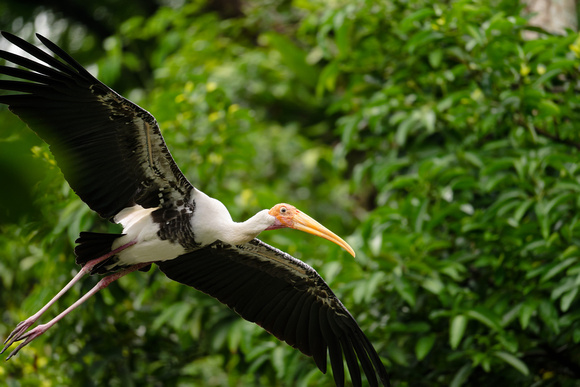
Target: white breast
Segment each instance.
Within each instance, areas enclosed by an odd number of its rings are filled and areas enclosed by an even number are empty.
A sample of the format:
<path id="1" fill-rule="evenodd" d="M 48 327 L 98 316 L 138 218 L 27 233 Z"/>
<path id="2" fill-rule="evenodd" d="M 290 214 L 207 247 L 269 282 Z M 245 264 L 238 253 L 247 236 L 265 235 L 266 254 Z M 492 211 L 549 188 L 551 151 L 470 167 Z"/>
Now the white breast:
<path id="1" fill-rule="evenodd" d="M 234 223 L 225 205 L 218 200 L 210 197 L 201 191 L 194 189 L 193 194 L 193 199 L 195 202 L 195 209 L 192 220 L 192 229 L 193 227 L 196 242 L 206 245 L 219 240 L 230 243 L 228 235 L 231 228 Z"/>
<path id="2" fill-rule="evenodd" d="M 193 195 L 196 205 L 192 220 L 192 227 L 194 231 L 196 242 L 200 243 L 204 245 L 210 244 L 218 240 L 234 245 L 238 245 L 246 243 L 253 239 L 268 227 L 274 223 L 275 219 L 273 216 L 269 215 L 267 210 L 260 211 L 254 216 L 244 222 L 234 222 L 226 207 L 219 201 L 208 196 L 195 188 Z"/>

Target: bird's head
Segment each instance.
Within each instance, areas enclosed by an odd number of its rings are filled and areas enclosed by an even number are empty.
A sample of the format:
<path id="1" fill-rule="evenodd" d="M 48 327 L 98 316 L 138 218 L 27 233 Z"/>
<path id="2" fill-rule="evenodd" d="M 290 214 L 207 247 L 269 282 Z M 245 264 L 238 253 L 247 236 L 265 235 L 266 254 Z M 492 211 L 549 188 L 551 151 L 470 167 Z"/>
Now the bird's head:
<path id="1" fill-rule="evenodd" d="M 274 223 L 265 230 L 272 230 L 282 228 L 291 228 L 309 233 L 326 239 L 337 244 L 346 250 L 354 257 L 356 252 L 342 239 L 312 218 L 291 205 L 284 203 L 277 204 L 269 210 L 268 214 L 274 217 L 275 219 Z"/>

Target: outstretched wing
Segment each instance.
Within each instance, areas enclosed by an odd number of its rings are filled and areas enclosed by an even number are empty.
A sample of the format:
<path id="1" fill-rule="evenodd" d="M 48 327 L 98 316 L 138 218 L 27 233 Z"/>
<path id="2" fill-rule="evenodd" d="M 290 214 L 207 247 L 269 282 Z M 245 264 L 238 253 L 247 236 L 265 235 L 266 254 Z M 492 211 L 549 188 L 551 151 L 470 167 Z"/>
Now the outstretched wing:
<path id="1" fill-rule="evenodd" d="M 82 200 L 104 218 L 112 218 L 124 208 L 137 204 L 147 208 L 159 206 L 169 208 L 181 205 L 187 198 L 192 187 L 179 169 L 166 146 L 155 119 L 151 114 L 121 96 L 99 81 L 63 50 L 44 37 L 36 35 L 44 45 L 64 61 L 58 60 L 35 46 L 9 33 L 1 32 L 5 38 L 32 56 L 36 61 L 8 52 L 0 50 L 0 57 L 26 69 L 0 66 L 0 73 L 20 80 L 0 80 L 0 90 L 14 91 L 20 94 L 0 95 L 0 103 L 5 104 L 48 144 L 69 184 Z"/>
<path id="2" fill-rule="evenodd" d="M 352 316 L 313 268 L 283 252 L 255 239 L 243 245 L 234 246 L 218 241 L 201 249 L 168 261 L 156 262 L 160 269 L 171 279 L 199 290 L 214 297 L 231 308 L 246 320 L 256 323 L 278 338 L 312 357 L 321 371 L 326 372 L 328 351 L 336 384 L 340 386 L 344 385 L 343 355 L 346 361 L 354 386 L 362 386 L 359 362 L 371 386 L 378 386 L 377 375 L 385 387 L 389 385 L 388 375 L 377 353 Z"/>

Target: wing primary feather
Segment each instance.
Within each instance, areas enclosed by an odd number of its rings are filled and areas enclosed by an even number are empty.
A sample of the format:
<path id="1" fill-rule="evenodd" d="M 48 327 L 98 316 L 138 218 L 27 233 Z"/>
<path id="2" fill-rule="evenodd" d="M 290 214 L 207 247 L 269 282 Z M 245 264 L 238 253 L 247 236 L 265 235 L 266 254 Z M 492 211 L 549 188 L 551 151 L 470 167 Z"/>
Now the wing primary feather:
<path id="1" fill-rule="evenodd" d="M 359 362 L 356 355 L 351 342 L 351 338 L 347 336 L 342 336 L 340 340 L 341 345 L 343 349 L 344 356 L 347 364 L 352 382 L 354 387 L 358 387 L 362 386 L 362 380 Z M 374 386 L 371 381 L 371 377 L 369 375 L 369 385 Z"/>
<path id="2" fill-rule="evenodd" d="M 369 340 L 359 328 L 359 332 L 357 334 L 359 338 L 359 342 L 363 345 L 375 369 L 378 374 L 380 379 L 384 386 L 389 387 L 390 385 L 390 381 L 389 376 L 378 354 L 374 348 Z"/>
<path id="3" fill-rule="evenodd" d="M 65 80 L 68 78 L 63 73 L 39 63 L 34 61 L 6 51 L 0 51 L 0 58 L 4 59 L 18 65 L 48 76 L 57 80 Z M 51 58 L 52 59 L 62 65 L 61 62 Z M 66 74 L 70 75 L 71 73 L 70 69 Z"/>
<path id="4" fill-rule="evenodd" d="M 327 320 L 329 323 L 331 329 L 338 338 L 348 367 L 352 382 L 355 387 L 360 387 L 362 384 L 359 363 L 356 356 L 350 339 L 352 333 L 349 327 L 340 327 L 336 320 L 341 318 L 332 308 L 327 308 Z"/>
<path id="5" fill-rule="evenodd" d="M 336 320 L 340 325 L 345 326 L 350 328 L 344 328 L 352 331 L 352 342 L 365 372 L 370 385 L 377 385 L 375 370 L 378 374 L 381 381 L 386 387 L 390 386 L 389 376 L 378 354 L 369 340 L 360 328 L 354 319 L 349 314 L 350 318 L 346 317 Z"/>
<path id="6" fill-rule="evenodd" d="M 338 315 L 334 321 L 346 332 L 349 332 L 348 336 L 356 352 L 364 372 L 367 376 L 367 380 L 371 386 L 378 386 L 376 375 L 378 373 L 380 379 L 385 386 L 389 386 L 390 384 L 388 376 L 381 361 L 379 356 L 367 337 L 362 331 L 350 313 L 345 309 L 342 311 L 344 315 Z"/>
<path id="7" fill-rule="evenodd" d="M 335 333 L 333 332 L 328 319 L 328 315 L 325 307 L 319 309 L 319 317 L 321 332 L 328 346 L 328 351 L 335 382 L 338 387 L 344 387 L 344 368 L 342 352 L 339 340 Z"/>
<path id="8" fill-rule="evenodd" d="M 356 352 L 364 372 L 367 376 L 367 379 L 371 387 L 378 387 L 378 382 L 376 376 L 375 369 L 380 372 L 380 367 L 373 368 L 373 364 L 369 358 L 369 353 L 372 359 L 372 353 L 366 349 L 364 344 L 365 338 L 361 338 L 359 334 L 355 332 L 355 337 L 351 337 L 351 342 Z"/>
<path id="9" fill-rule="evenodd" d="M 95 77 L 91 74 L 70 55 L 58 46 L 40 34 L 36 34 L 37 38 L 48 48 L 62 59 L 65 61 L 81 74 L 89 79 L 99 82 Z M 53 62 L 60 62 L 46 54 L 47 60 L 51 60 L 50 62 L 46 62 L 52 65 Z"/>
<path id="10" fill-rule="evenodd" d="M 37 47 L 31 44 L 15 35 L 6 32 L 2 32 L 2 35 L 9 41 L 31 55 L 48 64 L 56 68 L 61 71 L 70 75 L 75 75 L 74 71 L 73 71 L 67 66 L 61 62 L 57 60 L 44 51 Z M 41 41 L 52 51 L 55 52 L 51 47 L 44 42 L 43 39 L 51 44 L 53 43 L 42 37 Z M 59 50 L 64 53 L 64 51 L 60 49 Z M 37 37 L 41 36 L 37 34 Z M 69 56 L 66 53 L 65 56 Z"/>
<path id="11" fill-rule="evenodd" d="M 318 368 L 325 374 L 327 370 L 327 350 L 328 344 L 321 331 L 321 325 L 319 315 L 320 306 L 316 302 L 312 302 L 309 314 L 308 330 L 310 343 L 310 348 L 312 352 L 312 355 Z"/>
<path id="12" fill-rule="evenodd" d="M 0 74 L 8 75 L 9 76 L 24 79 L 35 82 L 43 83 L 47 83 L 50 81 L 50 77 L 46 76 L 46 75 L 24 70 L 19 68 L 6 66 L 1 65 L 0 68 Z"/>
<path id="13" fill-rule="evenodd" d="M 39 95 L 45 94 L 47 96 L 50 94 L 51 88 L 47 86 L 33 83 L 29 82 L 25 82 L 8 80 L 0 80 L 0 88 L 6 90 L 28 93 L 35 93 Z"/>

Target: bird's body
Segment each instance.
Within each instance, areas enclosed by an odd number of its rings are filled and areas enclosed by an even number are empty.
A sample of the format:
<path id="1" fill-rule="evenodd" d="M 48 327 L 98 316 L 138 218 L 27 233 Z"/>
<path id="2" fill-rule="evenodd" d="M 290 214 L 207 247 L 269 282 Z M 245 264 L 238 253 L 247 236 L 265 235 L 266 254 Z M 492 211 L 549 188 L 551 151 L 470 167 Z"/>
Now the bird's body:
<path id="1" fill-rule="evenodd" d="M 125 244 L 134 240 L 138 242 L 117 254 L 118 261 L 114 264 L 122 267 L 141 263 L 173 259 L 189 251 L 178 241 L 174 240 L 164 240 L 159 238 L 158 234 L 165 225 L 157 222 L 152 214 L 157 209 L 153 208 L 145 208 L 138 205 L 126 208 L 115 217 L 115 221 L 123 226 L 122 236 L 117 239 L 112 243 L 111 248 L 116 249 Z M 107 267 L 107 270 L 112 270 L 114 267 Z"/>
<path id="2" fill-rule="evenodd" d="M 176 211 L 183 211 L 183 222 L 189 223 L 191 230 L 196 230 L 192 237 L 170 232 L 172 228 L 184 228 L 156 216 L 157 208 L 144 208 L 139 205 L 125 208 L 114 217 L 114 221 L 123 226 L 123 236 L 116 239 L 111 248 L 115 249 L 135 239 L 137 243 L 116 255 L 117 259 L 116 266 L 128 266 L 140 263 L 171 260 L 181 255 L 211 244 L 218 241 L 233 245 L 241 245 L 251 241 L 263 231 L 275 223 L 276 218 L 268 214 L 268 210 L 262 210 L 244 222 L 234 222 L 226 207 L 218 200 L 211 197 L 193 187 L 191 194 L 191 200 Z M 173 237 L 166 239 L 160 239 L 159 234 Z"/>
<path id="3" fill-rule="evenodd" d="M 230 307 L 247 320 L 255 322 L 277 337 L 312 357 L 321 371 L 326 372 L 328 353 L 337 386 L 344 383 L 344 357 L 355 386 L 361 385 L 360 364 L 371 386 L 378 386 L 377 375 L 384 386 L 389 384 L 388 376 L 379 356 L 354 319 L 314 269 L 285 253 L 256 239 L 262 231 L 289 227 L 325 238 L 341 246 L 354 256 L 354 252 L 348 244 L 313 219 L 289 204 L 281 203 L 258 213 L 244 222 L 235 222 L 222 202 L 203 193 L 188 181 L 174 162 L 153 115 L 124 98 L 96 79 L 63 50 L 42 36 L 37 35 L 44 45 L 65 61 L 59 61 L 38 48 L 13 35 L 3 32 L 4 37 L 36 59 L 32 60 L 1 50 L 0 57 L 24 68 L 0 66 L 0 73 L 20 80 L 0 80 L 0 89 L 18 93 L 0 95 L 0 104 L 5 104 L 47 143 L 70 186 L 85 203 L 102 217 L 123 226 L 122 234 L 81 232 L 75 248 L 76 260 L 83 268 L 47 305 L 34 315 L 19 324 L 6 340 L 3 352 L 15 341 L 25 340 L 10 354 L 9 358 L 94 294 L 115 280 L 135 270 L 148 270 L 154 262 L 169 278 L 213 296 Z M 29 329 L 57 299 L 87 273 L 106 274 L 93 289 L 48 323 Z"/>

